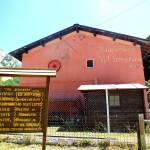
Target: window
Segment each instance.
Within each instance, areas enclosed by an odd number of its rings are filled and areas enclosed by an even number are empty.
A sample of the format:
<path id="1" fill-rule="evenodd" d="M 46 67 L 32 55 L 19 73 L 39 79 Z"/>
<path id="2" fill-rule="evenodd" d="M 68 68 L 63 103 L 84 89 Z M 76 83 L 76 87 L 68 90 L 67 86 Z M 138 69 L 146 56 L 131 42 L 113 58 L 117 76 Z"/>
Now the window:
<path id="1" fill-rule="evenodd" d="M 109 105 L 112 106 L 120 106 L 120 102 L 119 95 L 110 95 L 109 98 Z"/>
<path id="2" fill-rule="evenodd" d="M 88 60 L 87 61 L 87 67 L 89 68 L 93 68 L 93 64 L 94 66 L 93 61 L 94 60 L 90 59 Z"/>

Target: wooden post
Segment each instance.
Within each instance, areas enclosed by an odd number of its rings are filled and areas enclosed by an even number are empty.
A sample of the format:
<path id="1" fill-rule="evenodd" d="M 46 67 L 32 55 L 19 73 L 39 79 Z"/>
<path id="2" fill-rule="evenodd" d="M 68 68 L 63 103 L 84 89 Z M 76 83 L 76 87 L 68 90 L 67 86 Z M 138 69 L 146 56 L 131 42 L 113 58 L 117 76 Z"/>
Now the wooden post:
<path id="1" fill-rule="evenodd" d="M 145 136 L 145 132 L 144 119 L 144 115 L 143 114 L 139 114 L 138 123 L 138 150 L 146 150 L 146 145 Z"/>
<path id="2" fill-rule="evenodd" d="M 50 77 L 47 77 L 46 80 L 46 94 L 45 107 L 45 116 L 44 125 L 43 138 L 42 150 L 46 150 L 46 137 L 47 133 L 48 119 L 48 99 L 49 91 Z"/>

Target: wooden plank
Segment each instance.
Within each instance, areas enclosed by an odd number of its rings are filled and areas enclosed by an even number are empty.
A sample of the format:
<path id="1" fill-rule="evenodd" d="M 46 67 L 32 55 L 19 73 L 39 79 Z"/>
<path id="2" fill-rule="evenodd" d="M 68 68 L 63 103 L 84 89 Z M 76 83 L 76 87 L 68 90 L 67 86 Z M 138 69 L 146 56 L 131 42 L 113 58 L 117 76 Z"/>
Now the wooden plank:
<path id="1" fill-rule="evenodd" d="M 141 150 L 146 150 L 146 145 L 145 136 L 145 132 L 144 119 L 144 115 L 143 114 L 139 114 L 138 128 L 138 149 Z"/>
<path id="2" fill-rule="evenodd" d="M 43 132 L 43 114 L 45 98 L 46 89 L 44 88 L 20 87 L 3 87 L 5 86 L 1 87 L 0 88 L 0 133 L 20 133 Z"/>

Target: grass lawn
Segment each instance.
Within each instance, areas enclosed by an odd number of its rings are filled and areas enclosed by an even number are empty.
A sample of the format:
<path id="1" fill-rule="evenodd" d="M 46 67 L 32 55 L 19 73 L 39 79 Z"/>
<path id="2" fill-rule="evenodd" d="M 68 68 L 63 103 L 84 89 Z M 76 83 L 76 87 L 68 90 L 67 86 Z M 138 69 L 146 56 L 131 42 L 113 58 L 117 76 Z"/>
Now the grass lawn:
<path id="1" fill-rule="evenodd" d="M 47 135 L 52 136 L 59 136 L 76 137 L 84 137 L 95 138 L 106 139 L 110 139 L 112 141 L 124 142 L 131 143 L 129 142 L 133 143 L 137 143 L 137 135 L 136 131 L 135 133 L 112 133 L 114 132 L 107 134 L 109 133 L 94 132 L 90 132 L 86 131 L 82 132 L 77 131 L 73 132 L 69 131 L 58 131 L 59 127 L 48 127 L 47 130 Z M 148 144 L 150 144 L 150 133 L 146 133 L 148 134 L 145 134 L 146 142 Z"/>
<path id="2" fill-rule="evenodd" d="M 133 149 L 130 148 L 130 150 L 137 150 L 137 133 L 113 133 L 107 134 L 109 133 L 91 132 L 83 132 L 75 131 L 77 132 L 63 131 L 58 131 L 59 127 L 48 127 L 47 136 L 47 143 L 46 150 L 98 150 L 102 149 L 98 147 L 98 145 L 102 143 L 107 144 L 108 141 L 111 144 L 107 145 L 107 150 L 128 150 L 131 145 L 135 148 Z M 0 134 L 0 150 L 41 150 L 42 148 L 41 144 L 42 140 L 42 133 L 36 133 L 38 134 L 31 133 L 23 134 L 19 133 L 21 134 L 17 134 L 13 135 L 13 134 L 8 135 Z M 150 148 L 150 134 L 146 134 L 146 139 L 147 147 Z M 94 140 L 91 138 L 100 138 Z M 84 147 L 85 142 L 87 147 Z M 80 137 L 82 138 L 74 138 L 76 137 Z M 17 141 L 23 141 L 19 143 Z M 83 138 L 81 137 L 85 137 L 85 138 Z M 86 137 L 90 137 L 88 138 L 86 138 Z M 90 145 L 89 143 L 90 140 Z M 30 143 L 29 145 L 27 144 Z"/>
<path id="3" fill-rule="evenodd" d="M 122 142 L 132 142 L 136 143 L 137 141 L 137 133 L 113 133 L 107 134 L 109 133 L 92 132 L 80 132 L 76 131 L 78 132 L 64 131 L 58 131 L 59 127 L 49 127 L 48 126 L 47 135 L 52 136 L 61 136 L 76 137 L 82 137 L 99 138 L 104 139 L 108 138 L 106 139 L 118 140 Z M 148 135 L 146 136 L 150 138 L 150 135 Z"/>

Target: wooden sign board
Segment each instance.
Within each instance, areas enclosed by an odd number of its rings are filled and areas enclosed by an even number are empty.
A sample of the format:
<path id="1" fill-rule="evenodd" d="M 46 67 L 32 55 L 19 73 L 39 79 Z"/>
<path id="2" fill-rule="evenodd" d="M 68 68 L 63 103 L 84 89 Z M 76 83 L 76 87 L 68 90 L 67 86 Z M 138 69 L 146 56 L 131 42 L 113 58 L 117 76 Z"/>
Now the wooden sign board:
<path id="1" fill-rule="evenodd" d="M 8 86 L 10 87 L 0 87 L 0 133 L 27 133 L 40 132 L 44 132 L 44 125 L 45 111 L 46 92 L 46 88 L 42 88 L 24 87 L 12 87 Z"/>

